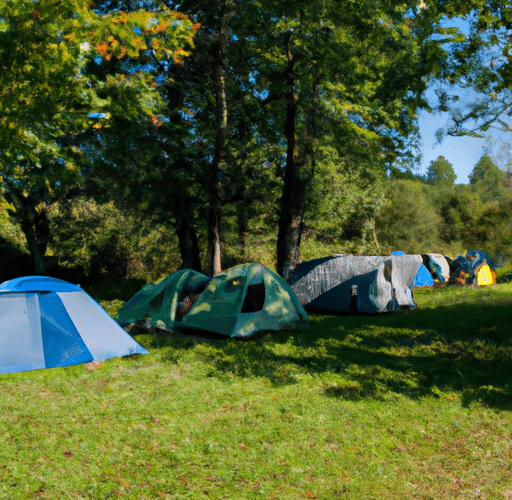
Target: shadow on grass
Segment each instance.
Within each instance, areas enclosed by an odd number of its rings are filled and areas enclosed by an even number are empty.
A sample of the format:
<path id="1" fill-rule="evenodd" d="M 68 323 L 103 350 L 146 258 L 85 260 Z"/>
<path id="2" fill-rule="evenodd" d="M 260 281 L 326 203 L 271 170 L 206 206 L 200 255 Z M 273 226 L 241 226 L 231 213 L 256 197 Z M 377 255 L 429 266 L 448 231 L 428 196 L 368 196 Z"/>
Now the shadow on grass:
<path id="1" fill-rule="evenodd" d="M 512 410 L 512 302 L 507 299 L 487 303 L 483 301 L 466 304 L 444 305 L 375 316 L 332 316 L 310 315 L 310 327 L 275 333 L 250 342 L 242 342 L 231 339 L 219 340 L 155 335 L 144 344 L 150 347 L 169 347 L 164 359 L 172 364 L 188 356 L 208 367 L 207 375 L 217 377 L 265 378 L 274 386 L 293 384 L 309 376 L 317 379 L 325 396 L 353 400 L 369 398 L 380 399 L 399 394 L 413 399 L 428 395 L 458 398 L 465 407 L 477 402 L 499 410 Z"/>

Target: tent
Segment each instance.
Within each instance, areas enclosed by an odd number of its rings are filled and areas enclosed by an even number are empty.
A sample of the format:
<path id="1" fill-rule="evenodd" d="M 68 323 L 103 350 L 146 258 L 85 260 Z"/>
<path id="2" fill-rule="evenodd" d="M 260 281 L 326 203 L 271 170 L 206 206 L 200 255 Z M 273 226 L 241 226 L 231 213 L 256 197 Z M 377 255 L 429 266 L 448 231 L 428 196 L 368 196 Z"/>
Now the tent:
<path id="1" fill-rule="evenodd" d="M 73 365 L 109 359 L 115 357 L 136 354 L 144 354 L 148 352 L 136 342 L 85 292 L 79 287 L 64 281 L 44 276 L 28 276 L 11 280 L 0 284 L 0 373 L 6 373 Z"/>
<path id="2" fill-rule="evenodd" d="M 391 256 L 392 262 L 392 268 L 391 281 L 398 304 L 402 308 L 414 308 L 416 304 L 413 297 L 412 287 L 415 280 L 423 263 L 423 258 L 419 255 L 407 255 L 400 251 L 394 251 Z"/>
<path id="3" fill-rule="evenodd" d="M 396 299 L 391 281 L 392 267 L 392 259 L 372 256 L 362 257 L 347 255 L 335 255 L 329 257 L 311 260 L 298 264 L 295 269 L 292 281 L 292 288 L 303 305 L 308 310 L 326 313 L 357 313 L 374 314 L 398 310 L 400 307 Z"/>
<path id="4" fill-rule="evenodd" d="M 478 250 L 469 250 L 465 256 L 457 256 L 454 262 L 455 271 L 454 274 L 458 277 L 461 284 L 480 286 L 492 285 L 496 283 L 496 276 L 495 271 L 496 267 L 492 260 L 483 252 Z"/>
<path id="5" fill-rule="evenodd" d="M 483 264 L 476 270 L 476 282 L 477 286 L 483 286 L 492 285 L 496 283 L 496 278 L 488 264 Z"/>
<path id="6" fill-rule="evenodd" d="M 416 307 L 412 292 L 412 283 L 422 261 L 421 257 L 416 255 L 406 255 L 400 251 L 391 256 L 368 256 L 336 255 L 324 258 L 311 260 L 297 265 L 294 273 L 292 287 L 302 304 L 309 310 L 330 313 L 357 312 L 367 314 L 395 311 L 402 308 L 412 308 Z"/>
<path id="7" fill-rule="evenodd" d="M 444 255 L 437 253 L 428 253 L 426 254 L 422 254 L 423 262 L 424 264 L 430 272 L 434 280 L 438 280 L 441 284 L 448 284 L 450 280 L 450 267 L 449 263 L 447 259 Z"/>
<path id="8" fill-rule="evenodd" d="M 427 268 L 422 261 L 418 270 L 418 271 L 413 280 L 412 285 L 413 288 L 417 288 L 434 287 L 434 280 L 431 274 Z"/>
<path id="9" fill-rule="evenodd" d="M 417 263 L 420 266 L 416 267 L 413 263 L 409 269 L 409 272 L 415 272 L 415 273 L 411 280 L 410 275 L 405 278 L 408 287 L 411 291 L 411 298 L 412 296 L 412 288 L 427 287 L 431 287 L 434 285 L 434 281 L 430 272 L 427 268 L 423 262 L 423 256 L 414 254 L 410 254 L 406 257 L 411 260 L 411 262 Z M 395 256 L 406 255 L 403 251 L 394 251 L 391 256 Z"/>
<path id="10" fill-rule="evenodd" d="M 168 329 L 172 328 L 172 324 L 183 314 L 184 301 L 191 301 L 190 297 L 203 291 L 212 279 L 194 270 L 184 269 L 171 274 L 156 284 L 151 283 L 145 286 L 124 304 L 118 314 L 118 323 L 125 327 L 130 324 L 147 318 L 147 326 L 156 325 Z"/>
<path id="11" fill-rule="evenodd" d="M 119 323 L 126 324 L 147 318 L 147 324 L 163 329 L 190 334 L 200 334 L 205 333 L 240 338 L 249 338 L 261 333 L 288 329 L 307 321 L 307 314 L 288 284 L 276 274 L 261 264 L 249 263 L 235 266 L 211 278 L 191 270 L 182 270 L 172 274 L 158 284 L 148 285 L 130 299 L 119 311 Z"/>

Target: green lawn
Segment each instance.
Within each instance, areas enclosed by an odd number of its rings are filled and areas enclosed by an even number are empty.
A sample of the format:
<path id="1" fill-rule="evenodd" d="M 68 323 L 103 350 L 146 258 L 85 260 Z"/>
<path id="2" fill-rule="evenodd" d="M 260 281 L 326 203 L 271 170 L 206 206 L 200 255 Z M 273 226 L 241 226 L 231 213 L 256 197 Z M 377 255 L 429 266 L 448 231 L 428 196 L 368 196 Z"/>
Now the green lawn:
<path id="1" fill-rule="evenodd" d="M 0 498 L 16 499 L 254 499 L 512 499 L 512 283 L 477 289 L 443 288 L 416 291 L 417 310 L 377 316 L 310 316 L 310 326 L 245 342 L 230 340 L 215 341 L 157 335 L 136 335 L 136 339 L 150 351 L 150 355 L 110 360 L 91 373 L 81 366 L 1 375 Z"/>

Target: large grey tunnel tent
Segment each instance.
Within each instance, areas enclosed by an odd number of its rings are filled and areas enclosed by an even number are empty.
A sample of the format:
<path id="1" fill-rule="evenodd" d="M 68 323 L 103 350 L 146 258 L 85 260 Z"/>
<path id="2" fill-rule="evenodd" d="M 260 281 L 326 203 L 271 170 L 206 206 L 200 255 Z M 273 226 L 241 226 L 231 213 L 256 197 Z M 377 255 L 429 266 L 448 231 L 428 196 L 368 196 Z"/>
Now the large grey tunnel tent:
<path id="1" fill-rule="evenodd" d="M 422 261 L 420 256 L 367 256 L 335 255 L 329 257 L 308 261 L 297 265 L 293 276 L 292 289 L 307 310 L 330 313 L 356 313 L 373 314 L 396 311 L 402 308 L 410 308 L 415 307 L 411 289 L 412 281 L 417 272 Z"/>

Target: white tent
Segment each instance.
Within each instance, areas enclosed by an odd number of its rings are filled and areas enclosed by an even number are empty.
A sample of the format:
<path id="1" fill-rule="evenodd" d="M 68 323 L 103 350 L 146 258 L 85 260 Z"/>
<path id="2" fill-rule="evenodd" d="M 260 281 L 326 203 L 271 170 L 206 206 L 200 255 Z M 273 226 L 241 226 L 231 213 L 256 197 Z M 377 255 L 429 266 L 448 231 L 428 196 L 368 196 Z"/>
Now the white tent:
<path id="1" fill-rule="evenodd" d="M 423 260 L 425 265 L 430 271 L 434 278 L 438 279 L 441 283 L 448 284 L 450 280 L 450 267 L 446 257 L 441 254 L 437 253 L 428 253 L 423 255 Z"/>
<path id="2" fill-rule="evenodd" d="M 8 281 L 0 284 L 0 373 L 6 373 L 62 366 L 67 366 L 109 359 L 115 357 L 136 354 L 147 354 L 146 350 L 136 342 L 85 292 L 79 287 L 58 279 L 42 276 L 29 276 Z"/>

